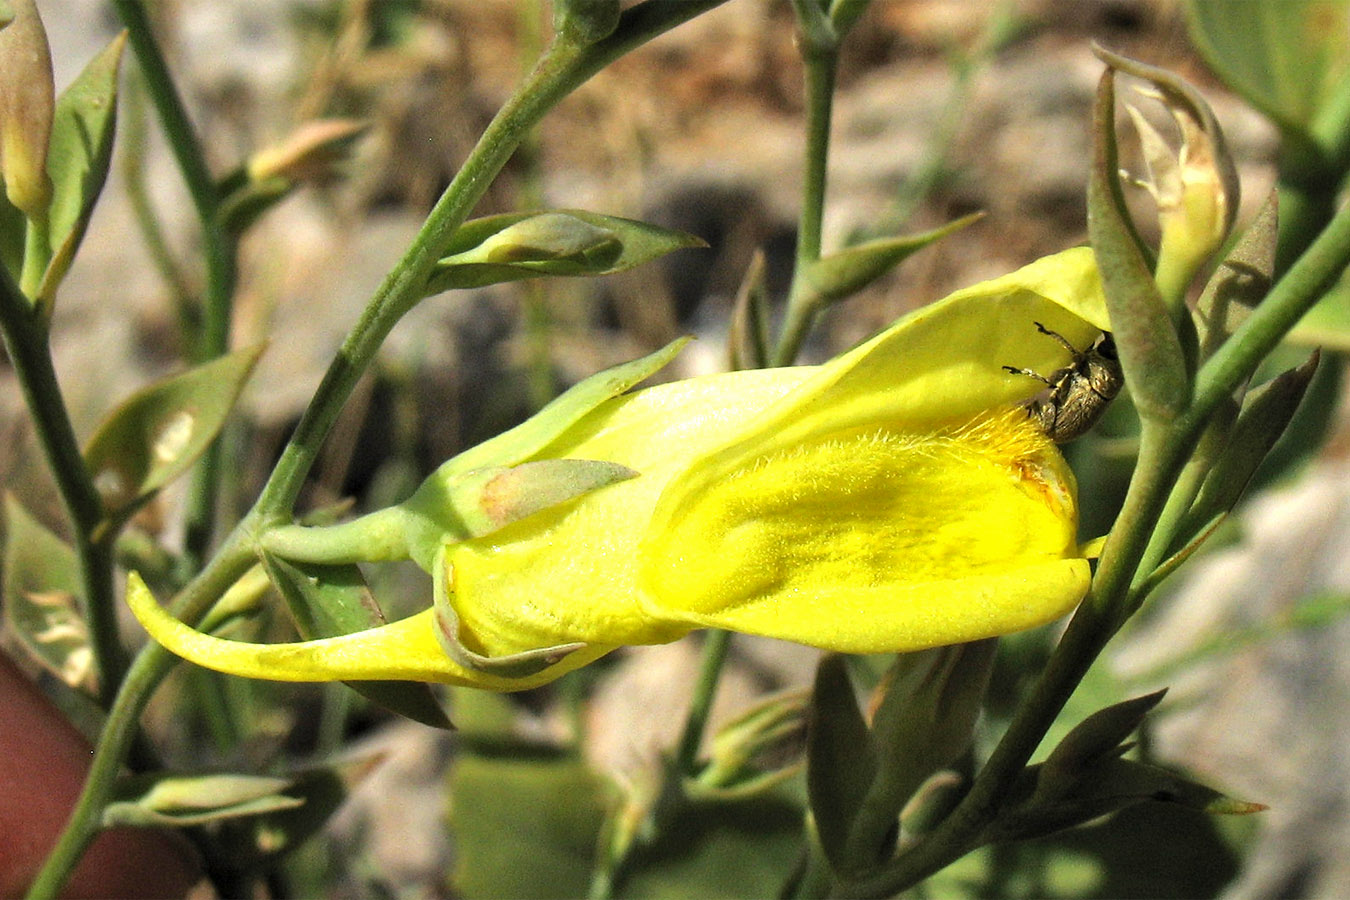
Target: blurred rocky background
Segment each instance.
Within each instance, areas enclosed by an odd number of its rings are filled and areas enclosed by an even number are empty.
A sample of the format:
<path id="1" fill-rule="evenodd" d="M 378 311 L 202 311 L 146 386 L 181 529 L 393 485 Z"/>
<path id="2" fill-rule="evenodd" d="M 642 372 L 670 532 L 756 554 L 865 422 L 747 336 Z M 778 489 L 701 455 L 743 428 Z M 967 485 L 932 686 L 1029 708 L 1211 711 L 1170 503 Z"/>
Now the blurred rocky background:
<path id="1" fill-rule="evenodd" d="M 331 438 L 309 494 L 312 506 L 350 497 L 364 509 L 399 499 L 441 460 L 517 421 L 578 378 L 689 332 L 701 338 L 670 374 L 683 375 L 725 367 L 724 337 L 735 292 L 757 248 L 766 254 L 770 289 L 781 297 L 790 271 L 802 156 L 801 75 L 785 0 L 733 0 L 608 69 L 559 108 L 489 193 L 478 215 L 547 204 L 638 217 L 697 233 L 711 245 L 605 280 L 501 286 L 429 299 L 405 319 Z M 234 344 L 272 342 L 249 388 L 236 440 L 247 450 L 223 515 L 245 509 L 339 342 L 547 33 L 547 9 L 514 0 L 163 0 L 151 6 L 178 80 L 218 173 L 316 116 L 352 116 L 369 124 L 341 177 L 291 197 L 250 232 L 244 248 Z M 1240 163 L 1246 216 L 1272 187 L 1273 128 L 1222 89 L 1190 47 L 1179 6 L 1166 0 L 877 0 L 847 43 L 835 114 L 825 245 L 864 235 L 924 230 L 978 209 L 987 217 L 911 259 L 888 278 L 830 312 L 806 350 L 816 360 L 851 345 L 910 308 L 1084 240 L 1091 95 L 1100 72 L 1091 41 L 1178 72 L 1205 91 Z M 1271 805 L 1269 813 L 1236 827 L 1249 851 L 1232 874 L 1231 898 L 1350 895 L 1350 628 L 1342 614 L 1349 591 L 1350 489 L 1342 438 L 1248 508 L 1223 549 L 1191 567 L 1141 626 L 1124 637 L 1097 679 L 1136 693 L 1171 682 L 1152 749 L 1239 797 Z M 192 211 L 152 115 L 133 96 L 120 124 L 118 161 L 75 270 L 62 291 L 54 329 L 58 367 L 83 435 L 115 401 L 179 359 L 176 292 L 200 287 Z M 453 855 L 445 826 L 444 771 L 457 737 L 359 716 L 346 734 L 389 755 L 339 816 L 318 856 L 340 873 L 336 896 L 443 896 Z M 698 639 L 617 654 L 584 709 L 589 756 L 622 779 L 636 779 L 675 738 L 697 662 Z M 739 638 L 718 705 L 723 720 L 758 695 L 808 683 L 816 654 L 796 646 Z M 1 464 L 7 485 L 55 526 L 61 521 L 7 365 L 0 373 Z M 40 0 L 61 85 L 117 30 L 113 15 L 95 0 Z M 258 724 L 257 759 L 270 747 L 315 748 L 331 695 L 296 690 L 289 715 Z M 129 199 L 140 190 L 161 222 L 182 285 L 176 289 L 148 254 Z M 566 705 L 545 694 L 519 700 L 515 726 L 547 735 L 575 726 Z M 1121 456 L 1108 439 L 1075 457 L 1084 486 L 1108 493 Z M 168 491 L 142 524 L 174 540 L 175 496 Z M 424 586 L 411 574 L 390 606 L 424 604 Z M 1075 896 L 1110 896 L 1104 885 Z"/>

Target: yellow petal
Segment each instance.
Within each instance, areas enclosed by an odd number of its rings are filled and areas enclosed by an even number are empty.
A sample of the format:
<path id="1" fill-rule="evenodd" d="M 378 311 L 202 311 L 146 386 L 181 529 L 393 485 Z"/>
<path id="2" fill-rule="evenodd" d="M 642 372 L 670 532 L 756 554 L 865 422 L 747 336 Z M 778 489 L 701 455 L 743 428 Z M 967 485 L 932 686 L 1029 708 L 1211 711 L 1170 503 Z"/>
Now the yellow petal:
<path id="1" fill-rule="evenodd" d="M 1073 478 L 1059 453 L 1021 409 L 1008 409 L 970 423 L 933 431 L 876 429 L 844 431 L 788 450 L 744 457 L 741 466 L 693 492 L 673 485 L 677 502 L 658 516 L 643 549 L 642 594 L 653 601 L 652 617 L 776 636 L 848 653 L 912 650 L 1015 631 L 1057 618 L 1079 601 L 1087 589 L 1088 566 L 1076 556 Z"/>
<path id="2" fill-rule="evenodd" d="M 435 637 L 432 609 L 378 628 L 332 638 L 293 643 L 257 644 L 227 640 L 195 631 L 160 607 L 140 577 L 134 572 L 128 576 L 126 599 L 133 613 L 153 639 L 172 652 L 203 667 L 245 677 L 283 681 L 332 681 L 396 679 L 444 683 L 506 691 L 519 690 L 537 686 L 597 659 L 613 647 L 595 647 L 575 652 L 558 664 L 530 677 L 514 679 L 468 670 L 453 663 L 441 649 Z"/>

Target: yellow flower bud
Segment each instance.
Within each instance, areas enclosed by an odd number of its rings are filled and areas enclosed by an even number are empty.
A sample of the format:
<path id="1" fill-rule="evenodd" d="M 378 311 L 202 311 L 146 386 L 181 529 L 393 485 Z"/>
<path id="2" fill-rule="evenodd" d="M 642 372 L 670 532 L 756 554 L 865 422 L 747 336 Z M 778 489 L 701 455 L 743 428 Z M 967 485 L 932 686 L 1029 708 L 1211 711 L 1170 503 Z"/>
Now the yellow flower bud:
<path id="1" fill-rule="evenodd" d="M 45 31 L 33 0 L 10 0 L 14 18 L 0 31 L 0 173 L 10 202 L 32 219 L 45 219 L 51 194 L 51 183 L 47 171 L 47 157 L 55 105 L 52 65 Z"/>

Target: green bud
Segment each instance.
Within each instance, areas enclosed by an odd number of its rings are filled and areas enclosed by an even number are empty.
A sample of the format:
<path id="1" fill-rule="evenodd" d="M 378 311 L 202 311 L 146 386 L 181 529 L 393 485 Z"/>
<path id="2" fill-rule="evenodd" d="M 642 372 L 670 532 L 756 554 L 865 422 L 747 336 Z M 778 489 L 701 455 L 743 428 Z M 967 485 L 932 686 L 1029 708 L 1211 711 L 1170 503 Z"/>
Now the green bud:
<path id="1" fill-rule="evenodd" d="M 1193 339 L 1194 327 L 1180 297 L 1170 304 L 1155 281 L 1152 260 L 1129 215 L 1120 186 L 1117 142 L 1114 125 L 1115 93 L 1113 69 L 1107 68 L 1099 82 L 1094 109 L 1094 158 L 1088 186 L 1088 226 L 1093 252 L 1100 270 L 1114 341 L 1134 403 L 1145 423 L 1175 419 L 1190 401 L 1190 368 L 1181 335 L 1185 328 Z"/>
<path id="2" fill-rule="evenodd" d="M 806 726 L 808 699 L 804 691 L 792 691 L 770 697 L 758 703 L 719 729 L 710 742 L 708 764 L 689 787 L 690 793 L 709 798 L 729 799 L 757 794 L 770 789 L 796 773 Z"/>
<path id="3" fill-rule="evenodd" d="M 877 774 L 862 804 L 850 835 L 846 858 L 859 869 L 879 862 L 891 853 L 901 810 L 930 775 L 950 765 L 969 748 L 992 670 L 996 639 L 988 639 L 900 655 L 878 689 L 881 696 L 872 721 L 872 733 L 877 755 Z"/>
<path id="4" fill-rule="evenodd" d="M 633 220 L 576 210 L 559 210 L 528 213 L 512 213 L 471 220 L 459 228 L 450 240 L 446 255 L 439 261 L 428 280 L 427 295 L 447 290 L 480 286 L 542 276 L 598 276 L 626 270 L 678 249 L 707 245 L 697 237 Z"/>

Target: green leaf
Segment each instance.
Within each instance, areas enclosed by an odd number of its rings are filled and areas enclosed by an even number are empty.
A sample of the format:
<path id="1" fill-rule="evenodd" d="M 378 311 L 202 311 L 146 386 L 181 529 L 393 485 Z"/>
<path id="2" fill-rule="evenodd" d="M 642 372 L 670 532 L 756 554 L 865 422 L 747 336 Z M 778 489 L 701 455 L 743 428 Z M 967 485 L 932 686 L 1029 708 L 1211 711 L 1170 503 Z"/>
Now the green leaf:
<path id="1" fill-rule="evenodd" d="M 455 894 L 468 898 L 573 898 L 586 896 L 609 792 L 604 782 L 577 759 L 502 758 L 463 754 L 451 769 L 448 788 L 451 805 L 448 822 L 458 854 L 450 886 Z"/>
<path id="2" fill-rule="evenodd" d="M 1120 702 L 1093 713 L 1073 728 L 1048 756 L 1041 768 L 1037 785 L 1036 799 L 1043 801 L 1056 798 L 1056 790 L 1070 787 L 1083 777 L 1084 773 L 1101 760 L 1120 755 L 1123 743 L 1137 729 L 1147 714 L 1163 699 L 1165 689 L 1144 696 Z"/>
<path id="3" fill-rule="evenodd" d="M 1243 815 L 1262 811 L 1267 808 L 1262 804 L 1236 800 L 1184 776 L 1158 766 L 1120 758 L 1104 758 L 1082 771 L 1074 783 L 1043 791 L 1039 784 L 1030 799 L 1003 813 L 988 828 L 982 838 L 984 842 L 1018 840 L 1050 834 L 1145 801 L 1158 801 L 1176 804 L 1212 814 Z M 1015 790 L 1025 792 L 1028 783 L 1044 777 L 1044 766 L 1033 766 L 1026 770 L 1023 781 Z"/>
<path id="4" fill-rule="evenodd" d="M 984 213 L 975 213 L 961 218 L 936 229 L 916 235 L 874 240 L 848 248 L 824 257 L 808 266 L 804 274 L 807 283 L 822 306 L 850 296 L 886 273 L 915 252 L 958 230 L 963 228 L 983 217 Z"/>
<path id="5" fill-rule="evenodd" d="M 1185 360 L 1177 330 L 1153 278 L 1152 265 L 1128 215 L 1120 186 L 1114 119 L 1114 76 L 1108 67 L 1099 83 L 1094 111 L 1094 160 L 1088 186 L 1088 222 L 1092 246 L 1101 274 L 1114 339 L 1135 405 L 1143 418 L 1167 421 L 1175 417 L 1188 404 L 1191 389 Z"/>
<path id="6" fill-rule="evenodd" d="M 70 687 L 92 690 L 93 661 L 87 626 L 80 612 L 81 583 L 76 556 L 72 548 L 33 518 L 13 496 L 7 494 L 5 499 L 4 606 L 9 627 L 35 659 Z"/>
<path id="7" fill-rule="evenodd" d="M 186 471 L 220 431 L 263 347 L 259 345 L 224 356 L 142 388 L 114 409 L 98 428 L 85 449 L 85 459 L 111 519 L 119 520 L 131 513 L 164 486 Z"/>
<path id="8" fill-rule="evenodd" d="M 122 32 L 94 59 L 56 101 L 47 166 L 52 181 L 53 191 L 49 214 L 49 238 L 54 254 L 48 265 L 39 290 L 39 301 L 46 306 L 45 314 L 49 316 L 56 289 L 71 265 L 107 176 L 115 132 L 118 77 L 126 33 Z"/>
<path id="9" fill-rule="evenodd" d="M 1251 392 L 1230 432 L 1227 442 L 1208 474 L 1197 498 L 1178 529 L 1178 535 L 1183 539 L 1189 538 L 1216 517 L 1231 511 L 1240 499 L 1257 470 L 1280 438 L 1293 418 L 1317 368 L 1320 354 L 1316 352 L 1303 365 L 1286 372 Z"/>
<path id="10" fill-rule="evenodd" d="M 694 236 L 638 221 L 577 210 L 562 210 L 530 213 L 515 213 L 470 220 L 455 233 L 446 256 L 437 263 L 428 281 L 426 294 L 545 276 L 598 276 L 624 271 L 678 249 L 706 246 L 705 242 Z"/>
<path id="11" fill-rule="evenodd" d="M 1230 252 L 1211 277 L 1197 303 L 1196 316 L 1201 346 L 1201 358 L 1208 358 L 1229 335 L 1247 318 L 1268 292 L 1274 276 L 1276 244 L 1278 236 L 1278 194 L 1273 190 Z"/>
<path id="12" fill-rule="evenodd" d="M 180 775 L 161 774 L 126 777 L 117 783 L 114 793 L 115 799 L 105 807 L 102 818 L 103 825 L 166 826 L 200 825 L 238 817 L 264 814 L 300 806 L 304 799 L 280 794 L 291 786 L 291 779 L 237 774 Z"/>
<path id="13" fill-rule="evenodd" d="M 841 870 L 846 866 L 845 847 L 857 813 L 876 775 L 877 762 L 871 734 L 861 712 L 848 671 L 846 657 L 831 654 L 823 658 L 817 670 L 811 701 L 808 730 L 807 782 L 811 808 L 822 848 L 834 869 Z"/>
<path id="14" fill-rule="evenodd" d="M 354 565 L 328 565 L 292 563 L 264 552 L 261 557 L 269 577 L 287 603 L 302 638 L 308 640 L 358 632 L 386 624 L 386 619 L 368 588 L 360 569 Z M 379 706 L 432 727 L 448 729 L 453 727 L 429 685 L 419 682 L 397 681 L 357 681 L 346 683 L 354 690 Z"/>
<path id="15" fill-rule="evenodd" d="M 1319 121 L 1324 113 L 1343 105 L 1350 86 L 1350 32 L 1344 27 L 1350 7 L 1346 0 L 1279 0 L 1275 2 L 1235 3 L 1230 0 L 1188 0 L 1190 35 L 1208 62 L 1230 87 L 1277 124 L 1288 138 L 1302 144 L 1316 143 Z"/>

